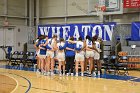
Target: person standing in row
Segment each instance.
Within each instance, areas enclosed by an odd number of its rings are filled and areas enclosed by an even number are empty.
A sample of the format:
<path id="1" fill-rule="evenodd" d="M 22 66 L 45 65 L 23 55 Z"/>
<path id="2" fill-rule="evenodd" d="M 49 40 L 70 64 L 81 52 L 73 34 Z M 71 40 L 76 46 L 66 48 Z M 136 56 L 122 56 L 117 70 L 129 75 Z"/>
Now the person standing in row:
<path id="1" fill-rule="evenodd" d="M 86 36 L 86 56 L 85 54 L 86 59 L 85 64 L 85 69 L 87 67 L 87 63 L 89 63 L 89 73 L 88 73 L 89 75 L 90 77 L 93 71 L 94 76 L 96 76 L 94 62 L 94 50 L 92 48 L 93 44 L 92 40 L 90 36 Z"/>
<path id="2" fill-rule="evenodd" d="M 62 71 L 64 76 L 65 74 L 65 49 L 63 48 L 65 44 L 65 42 L 63 38 L 61 38 L 59 43 L 57 43 L 57 50 L 58 48 L 57 53 L 57 59 L 59 63 L 58 70 L 59 68 L 59 75 L 62 76 Z"/>
<path id="3" fill-rule="evenodd" d="M 82 36 L 81 38 L 80 36 L 78 41 L 76 41 L 75 51 L 76 49 L 75 61 L 76 59 L 75 66 L 76 72 L 76 76 L 78 76 L 78 68 L 80 62 L 81 70 L 81 76 L 84 76 L 84 58 L 85 60 L 84 56 L 85 52 L 84 51 L 85 45 L 83 41 L 82 40 Z"/>
<path id="4" fill-rule="evenodd" d="M 57 37 L 55 34 L 53 37 L 48 40 L 48 47 L 50 47 L 50 49 L 47 49 L 47 68 L 48 74 L 50 74 L 49 71 L 51 71 L 51 75 L 54 75 L 54 53 L 56 50 L 56 45 L 57 47 L 56 41 L 57 43 L 56 39 L 57 41 Z"/>
<path id="5" fill-rule="evenodd" d="M 75 53 L 75 43 L 72 43 L 68 41 L 66 41 L 66 43 L 64 47 L 65 49 L 66 47 L 66 53 L 65 51 L 66 57 L 66 71 L 67 77 L 69 75 L 69 71 L 71 71 L 71 76 L 73 76 L 74 65 Z M 73 41 L 74 41 L 74 37 L 70 37 L 70 40 Z"/>

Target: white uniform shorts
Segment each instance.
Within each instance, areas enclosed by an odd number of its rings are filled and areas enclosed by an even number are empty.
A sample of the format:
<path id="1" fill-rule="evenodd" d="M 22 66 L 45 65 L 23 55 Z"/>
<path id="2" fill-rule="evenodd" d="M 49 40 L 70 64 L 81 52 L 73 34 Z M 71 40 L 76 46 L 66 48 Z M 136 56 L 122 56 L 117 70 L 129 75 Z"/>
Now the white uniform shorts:
<path id="1" fill-rule="evenodd" d="M 42 59 L 45 59 L 46 57 L 46 55 L 42 55 L 38 54 L 38 57 Z"/>
<path id="2" fill-rule="evenodd" d="M 63 52 L 57 52 L 57 60 L 60 61 L 65 61 L 65 53 Z"/>
<path id="3" fill-rule="evenodd" d="M 94 57 L 94 51 L 86 51 L 86 53 L 85 57 L 87 58 Z"/>
<path id="4" fill-rule="evenodd" d="M 36 55 L 39 56 L 40 52 L 40 50 L 38 50 L 37 52 L 36 50 Z"/>
<path id="5" fill-rule="evenodd" d="M 94 60 L 99 60 L 100 58 L 100 53 L 99 53 L 96 51 L 94 51 Z"/>
<path id="6" fill-rule="evenodd" d="M 76 53 L 75 58 L 76 61 L 84 61 L 85 60 L 85 56 L 84 58 L 85 54 L 84 51 L 80 51 L 82 52 Z"/>
<path id="7" fill-rule="evenodd" d="M 46 56 L 52 58 L 54 58 L 54 51 L 48 50 L 47 51 Z"/>

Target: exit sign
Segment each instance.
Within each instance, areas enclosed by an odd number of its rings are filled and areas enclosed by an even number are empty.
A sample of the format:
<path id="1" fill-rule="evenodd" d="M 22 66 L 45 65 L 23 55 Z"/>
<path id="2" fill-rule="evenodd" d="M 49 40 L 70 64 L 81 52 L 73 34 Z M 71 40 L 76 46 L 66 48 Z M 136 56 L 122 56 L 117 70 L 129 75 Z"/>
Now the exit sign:
<path id="1" fill-rule="evenodd" d="M 123 4 L 124 6 L 124 8 L 140 8 L 140 0 L 124 0 Z"/>

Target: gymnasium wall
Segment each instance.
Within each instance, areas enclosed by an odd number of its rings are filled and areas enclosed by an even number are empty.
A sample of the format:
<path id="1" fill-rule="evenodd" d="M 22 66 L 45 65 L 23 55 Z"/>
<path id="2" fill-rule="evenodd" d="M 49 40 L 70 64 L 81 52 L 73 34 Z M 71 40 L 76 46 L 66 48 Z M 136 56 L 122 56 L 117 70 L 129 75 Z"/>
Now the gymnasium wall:
<path id="1" fill-rule="evenodd" d="M 26 0 L 0 0 L 0 25 L 3 25 L 3 22 L 5 18 L 6 16 L 10 25 L 25 25 L 25 20 L 26 22 L 25 17 L 25 2 Z M 7 1 L 7 3 L 5 2 Z"/>
<path id="2" fill-rule="evenodd" d="M 88 0 L 39 0 L 39 19 L 39 24 L 56 24 L 75 23 L 94 23 L 99 22 L 98 18 L 97 16 L 89 15 L 88 14 Z M 5 17 L 7 17 L 10 25 L 20 25 L 29 26 L 31 24 L 30 26 L 32 26 L 36 25 L 34 23 L 36 20 L 36 10 L 35 12 L 33 11 L 37 9 L 36 3 L 38 0 L 4 0 L 0 0 L 0 25 L 2 25 Z M 116 15 L 106 16 L 106 21 L 114 21 L 120 23 L 130 23 L 134 21 L 140 21 L 140 11 L 139 13 L 140 9 L 124 9 L 124 13 L 126 14 L 120 14 Z M 7 1 L 7 8 L 6 5 L 5 6 L 6 1 Z M 33 18 L 29 19 L 30 15 Z M 31 10 L 30 8 L 31 5 Z M 136 12 L 137 10 L 137 14 Z M 130 12 L 132 13 L 129 13 Z"/>
<path id="3" fill-rule="evenodd" d="M 59 23 L 57 24 L 66 23 L 94 23 L 99 22 L 98 17 L 96 16 L 89 16 L 87 15 L 88 7 L 88 0 L 40 0 L 40 18 L 41 16 L 40 24 L 54 24 Z M 120 23 L 131 23 L 131 22 L 140 20 L 140 13 L 137 12 L 140 11 L 140 9 L 124 9 L 124 13 L 126 13 L 122 15 L 122 14 L 107 16 L 106 17 L 106 21 L 114 21 Z M 65 3 L 67 4 L 66 9 L 65 11 Z M 66 15 L 67 17 L 64 16 Z M 65 2 L 66 1 L 68 2 Z M 129 13 L 130 12 L 132 13 Z M 138 13 L 135 13 L 136 12 Z"/>

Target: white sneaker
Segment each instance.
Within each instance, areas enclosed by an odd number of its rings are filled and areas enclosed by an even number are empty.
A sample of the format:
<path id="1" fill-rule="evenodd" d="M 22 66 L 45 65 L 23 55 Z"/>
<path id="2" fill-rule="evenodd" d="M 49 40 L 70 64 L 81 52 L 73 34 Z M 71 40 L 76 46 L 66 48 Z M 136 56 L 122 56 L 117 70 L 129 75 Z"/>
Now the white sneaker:
<path id="1" fill-rule="evenodd" d="M 47 76 L 51 75 L 50 74 L 50 72 L 47 72 Z"/>
<path id="2" fill-rule="evenodd" d="M 69 76 L 69 73 L 67 73 L 66 76 Z"/>
<path id="3" fill-rule="evenodd" d="M 84 76 L 84 73 L 81 73 L 81 76 Z"/>
<path id="4" fill-rule="evenodd" d="M 44 72 L 44 76 L 47 76 L 48 75 L 47 72 Z"/>
<path id="5" fill-rule="evenodd" d="M 61 77 L 62 75 L 60 72 L 59 76 Z"/>
<path id="6" fill-rule="evenodd" d="M 54 72 L 51 72 L 51 76 L 54 76 L 55 75 Z"/>
<path id="7" fill-rule="evenodd" d="M 96 75 L 95 71 L 94 73 L 93 71 L 93 77 L 97 76 Z"/>
<path id="8" fill-rule="evenodd" d="M 65 73 L 63 73 L 63 76 L 65 76 Z"/>
<path id="9" fill-rule="evenodd" d="M 40 72 L 38 68 L 36 72 L 39 73 Z"/>
<path id="10" fill-rule="evenodd" d="M 41 74 L 44 75 L 44 71 L 41 71 Z"/>
<path id="11" fill-rule="evenodd" d="M 73 72 L 72 74 L 71 72 L 71 76 L 74 76 Z"/>
<path id="12" fill-rule="evenodd" d="M 100 71 L 98 71 L 98 76 L 100 76 Z"/>
<path id="13" fill-rule="evenodd" d="M 78 74 L 77 72 L 75 76 L 78 76 Z"/>

